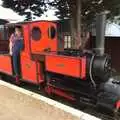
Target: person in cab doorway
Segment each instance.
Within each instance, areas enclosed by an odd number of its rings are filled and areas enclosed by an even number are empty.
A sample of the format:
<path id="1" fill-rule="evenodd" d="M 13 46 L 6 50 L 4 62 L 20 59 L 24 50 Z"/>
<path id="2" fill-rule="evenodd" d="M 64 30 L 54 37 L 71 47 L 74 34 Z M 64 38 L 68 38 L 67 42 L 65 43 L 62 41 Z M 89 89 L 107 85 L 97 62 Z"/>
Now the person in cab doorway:
<path id="1" fill-rule="evenodd" d="M 20 67 L 19 63 L 20 64 L 19 60 L 20 62 L 20 53 L 23 47 L 23 39 L 22 30 L 21 26 L 16 26 L 15 28 L 15 32 L 11 35 L 9 41 L 9 45 L 10 55 L 11 55 L 13 59 L 12 58 L 13 62 L 13 67 L 15 74 L 16 84 L 20 85 L 18 84 L 20 84 L 19 78 L 20 80 L 20 75 L 19 68 L 20 70 L 19 65 Z"/>

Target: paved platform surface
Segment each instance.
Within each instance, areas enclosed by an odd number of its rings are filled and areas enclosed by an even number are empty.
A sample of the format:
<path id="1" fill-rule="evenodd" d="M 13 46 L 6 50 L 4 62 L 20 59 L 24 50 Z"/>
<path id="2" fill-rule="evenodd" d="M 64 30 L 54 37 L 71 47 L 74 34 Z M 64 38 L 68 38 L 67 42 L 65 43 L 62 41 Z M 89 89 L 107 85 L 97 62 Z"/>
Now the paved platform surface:
<path id="1" fill-rule="evenodd" d="M 68 113 L 67 115 L 64 111 L 63 111 L 59 109 L 49 105 L 41 101 L 40 103 L 40 101 L 16 91 L 1 85 L 0 86 L 0 120 L 81 120 L 76 117 L 75 117 Z"/>

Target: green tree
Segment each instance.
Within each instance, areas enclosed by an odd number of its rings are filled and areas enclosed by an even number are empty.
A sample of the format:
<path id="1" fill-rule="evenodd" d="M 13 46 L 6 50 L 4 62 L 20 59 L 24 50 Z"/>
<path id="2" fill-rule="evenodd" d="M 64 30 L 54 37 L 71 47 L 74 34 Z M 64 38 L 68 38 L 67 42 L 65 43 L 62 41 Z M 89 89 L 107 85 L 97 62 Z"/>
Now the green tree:
<path id="1" fill-rule="evenodd" d="M 110 12 L 107 15 L 107 19 L 114 20 L 115 16 L 119 16 L 120 14 L 120 0 L 109 0 L 111 1 L 105 0 L 52 0 L 54 1 L 49 0 L 52 1 L 48 4 L 51 6 L 52 6 L 58 10 L 57 12 L 56 10 L 56 16 L 58 16 L 58 18 L 63 19 L 70 18 L 71 20 L 71 25 L 72 27 L 71 32 L 73 36 L 73 39 L 76 39 L 76 34 L 78 35 L 77 37 L 80 41 L 79 35 L 82 30 L 81 29 L 82 26 L 83 30 L 87 29 L 89 25 L 93 22 L 94 22 L 95 18 L 96 18 L 96 14 L 98 14 L 102 12 L 106 11 Z M 86 38 L 85 36 L 84 40 L 81 40 L 82 41 L 86 41 L 87 36 Z M 120 19 L 120 17 L 117 17 L 117 19 Z M 73 40 L 76 41 L 78 40 Z M 76 44 L 78 44 L 77 42 Z"/>
<path id="2" fill-rule="evenodd" d="M 90 20 L 93 20 L 93 18 L 96 14 L 101 12 L 102 11 L 109 11 L 109 13 L 107 17 L 111 19 L 113 19 L 115 15 L 116 16 L 120 15 L 120 0 L 109 0 L 111 1 L 105 0 L 54 0 L 48 4 L 56 8 L 57 9 L 59 10 L 56 12 L 56 16 L 57 16 L 61 19 L 69 18 L 73 18 L 74 17 L 75 19 L 75 14 L 76 16 L 78 6 L 79 6 L 77 1 L 81 1 L 81 5 L 82 5 L 81 9 L 81 13 L 82 19 L 83 21 L 87 21 L 88 24 Z"/>
<path id="3" fill-rule="evenodd" d="M 110 12 L 107 17 L 112 20 L 113 20 L 114 16 L 116 16 L 120 15 L 120 0 L 109 0 L 111 1 L 105 0 L 2 0 L 3 2 L 3 7 L 10 8 L 14 10 L 16 12 L 21 15 L 26 15 L 26 18 L 29 19 L 31 18 L 31 16 L 30 12 L 26 12 L 27 9 L 30 9 L 31 13 L 33 13 L 33 15 L 41 17 L 40 16 L 45 13 L 44 12 L 48 10 L 48 5 L 57 9 L 56 14 L 57 17 L 61 19 L 71 18 L 76 20 L 78 16 L 77 13 L 78 8 L 80 4 L 78 4 L 78 1 L 82 2 L 81 3 L 81 12 L 82 23 L 86 23 L 88 24 L 92 22 L 94 17 L 95 16 L 97 12 L 98 13 L 105 10 L 110 11 Z M 118 18 L 119 20 L 119 17 Z"/>

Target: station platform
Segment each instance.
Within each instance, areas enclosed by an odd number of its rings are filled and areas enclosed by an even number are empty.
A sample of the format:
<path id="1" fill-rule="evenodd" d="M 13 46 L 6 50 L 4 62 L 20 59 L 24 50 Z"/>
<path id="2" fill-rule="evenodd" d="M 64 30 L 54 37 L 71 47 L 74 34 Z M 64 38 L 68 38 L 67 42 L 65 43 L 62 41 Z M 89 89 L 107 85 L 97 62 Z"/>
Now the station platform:
<path id="1" fill-rule="evenodd" d="M 29 91 L 6 82 L 0 80 L 0 120 L 100 120 L 100 119 L 82 112 L 68 106 L 67 106 L 55 101 L 40 95 Z"/>

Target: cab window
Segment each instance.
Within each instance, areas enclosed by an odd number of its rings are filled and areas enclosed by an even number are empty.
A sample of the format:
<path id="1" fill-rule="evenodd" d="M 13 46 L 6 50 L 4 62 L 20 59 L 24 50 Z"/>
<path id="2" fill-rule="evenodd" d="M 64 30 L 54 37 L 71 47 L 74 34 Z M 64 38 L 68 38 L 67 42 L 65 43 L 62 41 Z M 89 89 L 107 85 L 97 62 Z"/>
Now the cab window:
<path id="1" fill-rule="evenodd" d="M 6 30 L 4 25 L 0 25 L 0 40 L 6 40 L 6 35 L 5 34 Z"/>
<path id="2" fill-rule="evenodd" d="M 54 26 L 50 26 L 48 29 L 48 36 L 50 39 L 54 39 L 56 36 L 56 28 Z"/>
<path id="3" fill-rule="evenodd" d="M 36 41 L 40 40 L 41 38 L 41 31 L 39 27 L 33 27 L 32 32 L 31 30 L 32 34 L 32 39 Z"/>

